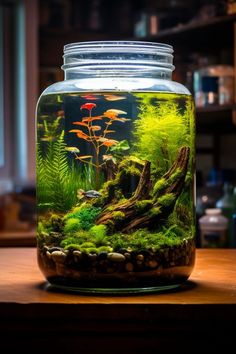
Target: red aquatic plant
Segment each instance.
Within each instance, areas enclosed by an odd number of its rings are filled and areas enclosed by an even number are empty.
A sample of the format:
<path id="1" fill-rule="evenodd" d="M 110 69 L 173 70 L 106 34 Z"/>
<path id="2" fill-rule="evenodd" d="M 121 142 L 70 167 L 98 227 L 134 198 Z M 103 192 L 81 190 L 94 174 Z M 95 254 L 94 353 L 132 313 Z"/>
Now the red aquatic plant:
<path id="1" fill-rule="evenodd" d="M 107 136 L 108 134 L 115 133 L 115 130 L 111 130 L 111 126 L 114 122 L 118 121 L 124 123 L 130 119 L 118 116 L 128 114 L 124 111 L 114 109 L 110 109 L 106 111 L 101 115 L 97 116 L 92 116 L 92 110 L 96 107 L 96 103 L 89 102 L 81 105 L 80 110 L 87 110 L 90 114 L 87 116 L 82 118 L 82 121 L 73 122 L 74 125 L 81 127 L 81 129 L 73 129 L 68 132 L 72 133 L 76 133 L 77 137 L 83 140 L 92 145 L 94 151 L 94 155 L 80 155 L 74 152 L 75 158 L 80 161 L 91 165 L 95 167 L 96 175 L 96 183 L 97 189 L 99 182 L 99 175 L 100 169 L 105 162 L 104 156 L 106 156 L 107 152 L 110 147 L 114 146 L 119 143 L 117 140 L 112 139 Z M 99 125 L 99 121 L 102 121 L 106 124 Z M 102 163 L 100 157 L 103 153 L 103 161 Z M 93 126 L 93 121 L 95 123 Z"/>

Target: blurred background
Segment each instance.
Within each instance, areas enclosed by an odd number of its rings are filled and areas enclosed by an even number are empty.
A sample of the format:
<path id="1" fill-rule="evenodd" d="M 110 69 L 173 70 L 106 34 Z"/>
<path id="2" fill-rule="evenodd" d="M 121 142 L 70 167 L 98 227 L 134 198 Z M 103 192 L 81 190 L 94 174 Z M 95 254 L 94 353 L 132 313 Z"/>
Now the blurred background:
<path id="1" fill-rule="evenodd" d="M 167 43 L 173 45 L 175 70 L 173 79 L 186 85 L 193 95 L 196 103 L 197 143 L 197 247 L 236 247 L 236 96 L 235 84 L 236 64 L 236 1 L 232 0 L 101 0 L 1 0 L 0 5 L 0 245 L 35 245 L 35 131 L 34 118 L 36 103 L 41 92 L 49 85 L 63 79 L 62 62 L 63 46 L 68 43 L 82 41 L 132 39 Z"/>

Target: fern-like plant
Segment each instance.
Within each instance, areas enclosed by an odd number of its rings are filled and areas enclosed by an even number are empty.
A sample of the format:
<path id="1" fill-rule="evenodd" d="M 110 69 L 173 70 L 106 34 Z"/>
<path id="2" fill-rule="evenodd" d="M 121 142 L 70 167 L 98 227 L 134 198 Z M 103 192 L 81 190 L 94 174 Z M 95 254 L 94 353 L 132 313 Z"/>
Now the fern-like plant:
<path id="1" fill-rule="evenodd" d="M 65 212 L 71 209 L 77 202 L 77 193 L 78 189 L 82 189 L 86 190 L 94 188 L 94 172 L 92 167 L 88 166 L 76 166 L 73 161 L 70 167 L 68 159 L 68 152 L 65 150 L 66 146 L 64 139 L 64 131 L 62 131 L 59 137 L 56 141 L 44 142 L 44 152 L 40 143 L 37 144 L 37 202 L 39 210 L 52 210 L 60 212 Z"/>

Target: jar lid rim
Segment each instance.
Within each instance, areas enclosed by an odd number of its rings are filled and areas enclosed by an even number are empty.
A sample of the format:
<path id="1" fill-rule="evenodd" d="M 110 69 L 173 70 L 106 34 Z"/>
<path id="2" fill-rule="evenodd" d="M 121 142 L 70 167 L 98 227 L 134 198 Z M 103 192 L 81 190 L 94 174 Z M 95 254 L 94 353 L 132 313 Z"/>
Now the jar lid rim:
<path id="1" fill-rule="evenodd" d="M 64 47 L 64 52 L 65 54 L 69 52 L 78 50 L 81 51 L 92 51 L 96 50 L 103 51 L 114 51 L 114 49 L 121 51 L 127 51 L 134 52 L 139 51 L 158 52 L 156 51 L 168 53 L 170 54 L 173 53 L 173 48 L 170 44 L 154 42 L 142 41 L 87 41 L 85 42 L 77 42 L 66 44 Z"/>

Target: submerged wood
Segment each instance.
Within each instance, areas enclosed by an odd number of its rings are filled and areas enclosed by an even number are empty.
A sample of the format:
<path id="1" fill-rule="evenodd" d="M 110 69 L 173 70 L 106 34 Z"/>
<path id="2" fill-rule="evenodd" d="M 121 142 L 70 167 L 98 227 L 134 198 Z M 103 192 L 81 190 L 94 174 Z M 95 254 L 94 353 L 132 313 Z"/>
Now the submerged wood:
<path id="1" fill-rule="evenodd" d="M 150 178 L 150 171 L 151 165 L 149 161 L 145 161 L 136 189 L 131 197 L 123 202 L 119 202 L 110 200 L 108 204 L 103 207 L 103 211 L 96 220 L 96 224 L 103 224 L 114 230 L 126 233 L 132 232 L 138 229 L 147 227 L 151 228 L 156 227 L 158 222 L 159 223 L 167 218 L 173 210 L 177 199 L 181 193 L 183 188 L 186 175 L 190 151 L 189 147 L 182 147 L 179 151 L 178 155 L 168 172 L 161 178 L 166 182 L 164 187 L 158 192 L 154 194 Z M 172 196 L 167 204 L 163 203 L 163 196 L 167 195 Z M 142 201 L 144 202 L 143 208 L 139 206 Z M 117 183 L 122 182 L 119 179 Z"/>

